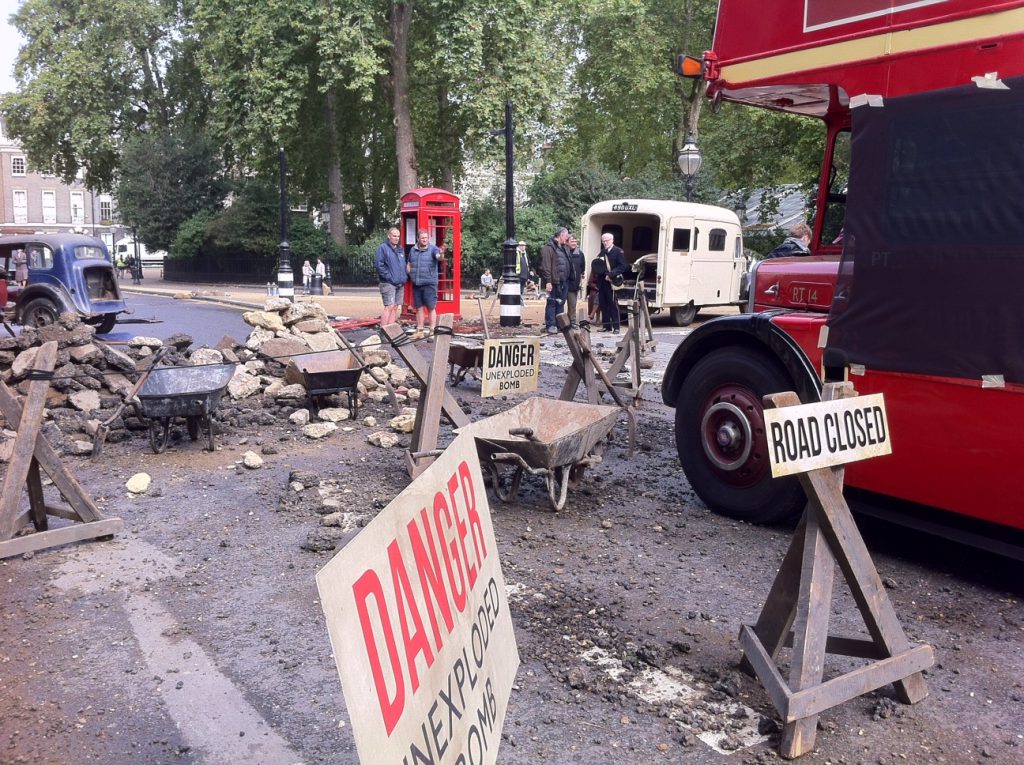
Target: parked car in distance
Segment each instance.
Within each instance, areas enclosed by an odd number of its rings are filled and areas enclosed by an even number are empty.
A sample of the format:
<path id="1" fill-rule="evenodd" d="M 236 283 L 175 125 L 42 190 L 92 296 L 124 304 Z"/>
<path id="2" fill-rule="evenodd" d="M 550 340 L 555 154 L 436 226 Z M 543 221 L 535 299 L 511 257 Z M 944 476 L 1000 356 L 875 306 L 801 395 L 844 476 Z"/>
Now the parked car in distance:
<path id="1" fill-rule="evenodd" d="M 162 267 L 166 254 L 164 250 L 149 251 L 143 243 L 138 241 L 138 254 L 142 267 Z M 114 262 L 121 258 L 126 262 L 136 254 L 136 242 L 130 236 L 117 241 L 114 245 Z"/>
<path id="2" fill-rule="evenodd" d="M 43 326 L 54 323 L 62 312 L 76 313 L 86 322 L 96 326 L 99 333 L 109 333 L 115 325 L 118 314 L 127 311 L 106 247 L 101 240 L 86 236 L 71 234 L 0 235 L 0 298 L 6 314 L 10 311 L 14 321 L 26 326 Z M 28 274 L 27 284 L 22 285 L 15 283 L 15 253 L 23 253 L 27 256 Z"/>

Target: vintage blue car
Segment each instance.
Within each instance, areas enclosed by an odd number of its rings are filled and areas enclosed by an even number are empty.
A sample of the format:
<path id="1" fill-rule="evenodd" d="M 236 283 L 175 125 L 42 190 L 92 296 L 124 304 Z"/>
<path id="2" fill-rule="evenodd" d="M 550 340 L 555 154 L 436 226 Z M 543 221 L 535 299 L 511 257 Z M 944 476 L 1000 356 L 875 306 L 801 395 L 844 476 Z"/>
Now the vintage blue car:
<path id="1" fill-rule="evenodd" d="M 118 286 L 115 271 L 103 242 L 91 237 L 72 234 L 32 234 L 0 236 L 0 266 L 6 273 L 0 284 L 0 298 L 5 306 L 13 300 L 14 320 L 26 326 L 44 326 L 55 322 L 62 312 L 77 313 L 85 322 L 95 325 L 98 333 L 109 333 L 115 325 L 118 314 L 127 310 Z"/>

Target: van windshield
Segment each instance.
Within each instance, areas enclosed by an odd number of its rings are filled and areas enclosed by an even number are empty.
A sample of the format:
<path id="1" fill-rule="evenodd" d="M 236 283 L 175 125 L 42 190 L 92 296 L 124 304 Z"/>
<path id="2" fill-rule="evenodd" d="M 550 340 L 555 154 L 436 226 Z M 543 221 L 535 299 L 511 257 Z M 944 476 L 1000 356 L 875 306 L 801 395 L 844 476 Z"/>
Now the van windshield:
<path id="1" fill-rule="evenodd" d="M 81 245 L 74 248 L 75 259 L 105 259 L 105 255 L 102 249 L 98 246 L 86 245 Z"/>

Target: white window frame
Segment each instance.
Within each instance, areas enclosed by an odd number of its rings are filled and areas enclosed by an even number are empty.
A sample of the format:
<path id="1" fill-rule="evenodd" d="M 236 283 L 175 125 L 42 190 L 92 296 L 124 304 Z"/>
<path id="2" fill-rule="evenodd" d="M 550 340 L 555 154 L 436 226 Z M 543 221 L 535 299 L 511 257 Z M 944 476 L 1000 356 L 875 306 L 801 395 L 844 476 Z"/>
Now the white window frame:
<path id="1" fill-rule="evenodd" d="M 70 198 L 71 220 L 73 226 L 84 226 L 86 221 L 85 208 L 85 194 L 81 191 L 70 191 Z M 77 205 L 77 214 L 76 211 L 76 203 Z"/>
<path id="2" fill-rule="evenodd" d="M 13 220 L 14 224 L 23 224 L 28 223 L 28 194 L 26 189 L 12 189 L 12 198 Z M 20 198 L 21 204 L 18 203 Z"/>
<path id="3" fill-rule="evenodd" d="M 26 176 L 27 170 L 27 159 L 23 156 L 13 156 L 11 159 L 11 172 L 13 177 L 22 177 Z M 21 167 L 20 172 L 16 167 L 16 162 L 20 162 Z"/>
<path id="4" fill-rule="evenodd" d="M 108 195 L 100 195 L 99 200 L 99 212 L 101 221 L 112 221 L 113 217 L 113 207 L 112 198 Z"/>
<path id="5" fill-rule="evenodd" d="M 57 202 L 55 190 L 41 190 L 42 214 L 42 222 L 45 224 L 55 224 L 57 221 Z M 52 200 L 52 204 L 48 204 L 48 200 Z"/>

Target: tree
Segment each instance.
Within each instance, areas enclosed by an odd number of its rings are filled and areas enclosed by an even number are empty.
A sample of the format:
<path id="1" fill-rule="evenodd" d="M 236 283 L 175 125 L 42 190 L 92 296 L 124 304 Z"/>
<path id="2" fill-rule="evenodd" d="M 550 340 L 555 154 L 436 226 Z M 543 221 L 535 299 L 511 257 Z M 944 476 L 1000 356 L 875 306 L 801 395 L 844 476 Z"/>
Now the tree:
<path id="1" fill-rule="evenodd" d="M 184 221 L 203 211 L 214 211 L 220 207 L 228 191 L 228 185 L 217 160 L 215 150 L 205 135 L 192 128 L 168 129 L 136 133 L 125 142 L 116 192 L 119 213 L 124 223 L 136 227 L 139 239 L 150 249 L 168 249 L 176 236 L 177 230 Z"/>
<path id="2" fill-rule="evenodd" d="M 110 189 L 119 164 L 123 140 L 141 126 L 166 127 L 174 111 L 174 99 L 168 92 L 163 78 L 174 50 L 174 33 L 178 23 L 174 4 L 157 0 L 26 0 L 11 19 L 26 40 L 14 66 L 19 90 L 4 97 L 1 106 L 10 134 L 20 141 L 34 167 L 70 182 L 84 169 L 86 184 L 93 189 Z"/>

